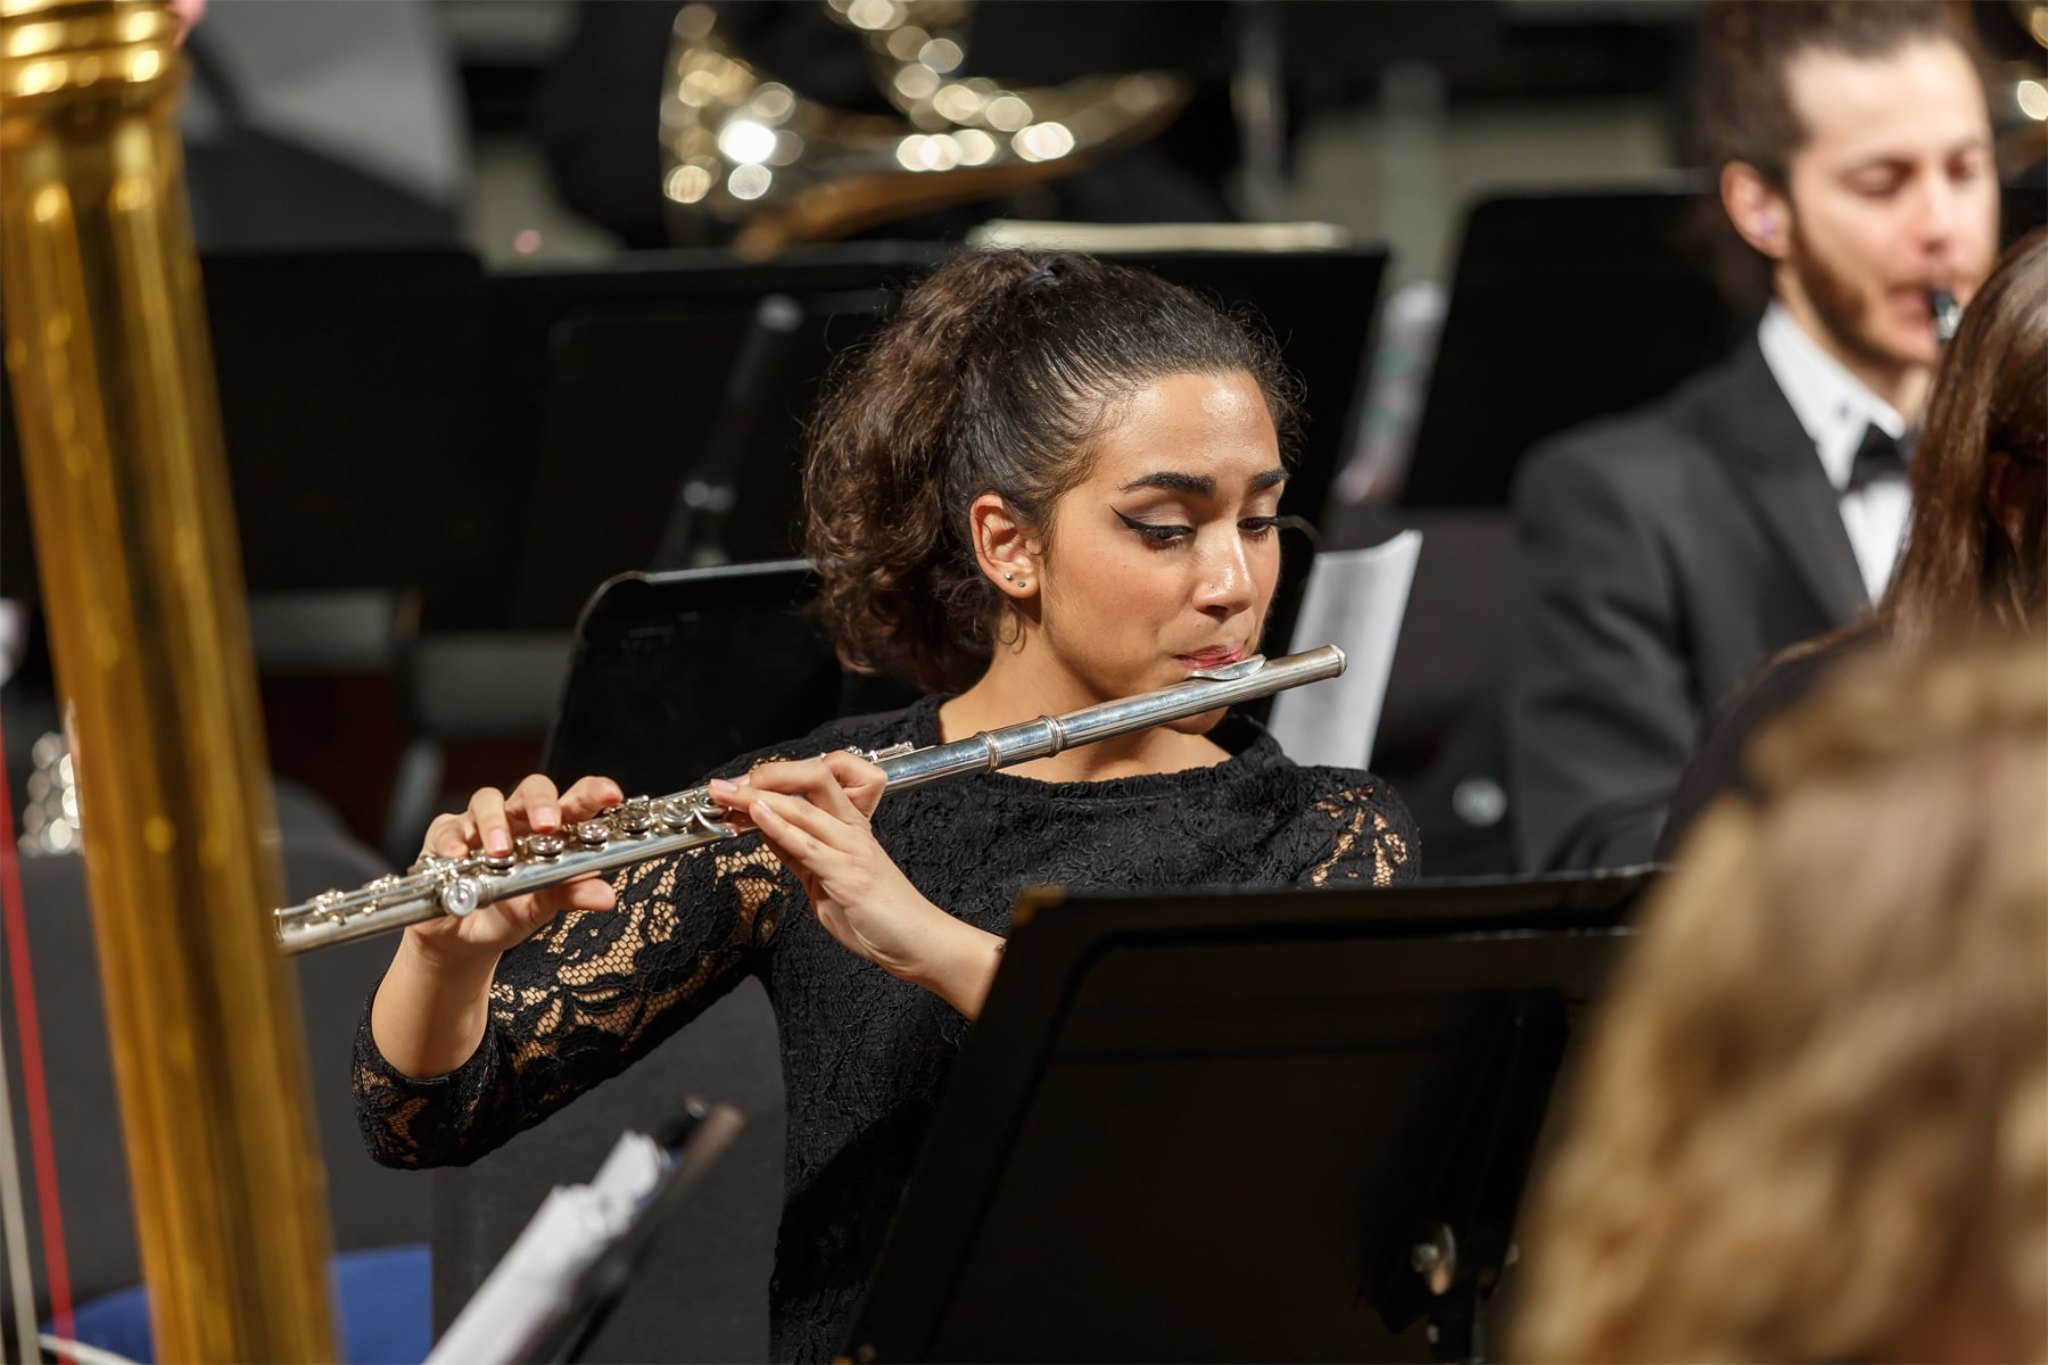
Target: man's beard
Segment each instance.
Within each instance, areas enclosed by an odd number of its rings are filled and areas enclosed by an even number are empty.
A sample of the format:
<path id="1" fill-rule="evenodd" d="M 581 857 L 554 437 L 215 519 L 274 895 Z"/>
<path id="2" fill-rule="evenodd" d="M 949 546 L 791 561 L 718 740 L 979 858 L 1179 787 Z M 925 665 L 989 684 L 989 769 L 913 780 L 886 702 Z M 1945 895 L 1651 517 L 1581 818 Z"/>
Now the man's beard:
<path id="1" fill-rule="evenodd" d="M 1823 256 L 1808 249 L 1795 218 L 1789 234 L 1787 261 L 1811 304 L 1822 327 L 1839 350 L 1864 363 L 1888 369 L 1908 363 L 1876 342 L 1867 331 L 1869 304 L 1851 284 L 1829 266 Z"/>

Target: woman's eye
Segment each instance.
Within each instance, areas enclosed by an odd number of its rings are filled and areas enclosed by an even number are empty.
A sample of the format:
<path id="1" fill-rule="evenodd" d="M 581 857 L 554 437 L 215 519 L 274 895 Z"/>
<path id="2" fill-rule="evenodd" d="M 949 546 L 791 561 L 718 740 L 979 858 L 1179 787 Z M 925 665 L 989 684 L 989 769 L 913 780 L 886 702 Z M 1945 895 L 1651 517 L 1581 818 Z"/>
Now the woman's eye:
<path id="1" fill-rule="evenodd" d="M 1192 528 L 1188 526 L 1152 523 L 1127 516 L 1119 512 L 1118 516 L 1125 526 L 1151 543 L 1163 545 L 1172 543 L 1192 534 Z"/>
<path id="2" fill-rule="evenodd" d="M 1244 534 L 1254 537 L 1261 537 L 1270 533 L 1278 526 L 1280 519 L 1276 516 L 1245 519 L 1239 523 L 1240 529 Z"/>

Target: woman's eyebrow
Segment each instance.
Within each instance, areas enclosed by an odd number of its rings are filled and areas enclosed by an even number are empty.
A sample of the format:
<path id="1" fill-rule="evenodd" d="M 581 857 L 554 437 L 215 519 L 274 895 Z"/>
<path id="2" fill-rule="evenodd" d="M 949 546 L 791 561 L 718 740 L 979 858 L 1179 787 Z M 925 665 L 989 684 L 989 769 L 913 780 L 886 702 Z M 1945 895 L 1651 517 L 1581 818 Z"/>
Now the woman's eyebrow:
<path id="1" fill-rule="evenodd" d="M 1211 477 L 1169 471 L 1161 471 L 1145 475 L 1119 486 L 1119 492 L 1146 487 L 1153 487 L 1207 497 L 1215 495 L 1216 483 Z"/>
<path id="2" fill-rule="evenodd" d="M 1152 487 L 1212 498 L 1216 491 L 1216 482 L 1212 477 L 1169 471 L 1156 471 L 1120 485 L 1118 491 L 1127 491 L 1139 488 Z M 1289 473 L 1283 468 L 1276 467 L 1254 476 L 1249 482 L 1249 491 L 1261 492 L 1285 482 Z"/>

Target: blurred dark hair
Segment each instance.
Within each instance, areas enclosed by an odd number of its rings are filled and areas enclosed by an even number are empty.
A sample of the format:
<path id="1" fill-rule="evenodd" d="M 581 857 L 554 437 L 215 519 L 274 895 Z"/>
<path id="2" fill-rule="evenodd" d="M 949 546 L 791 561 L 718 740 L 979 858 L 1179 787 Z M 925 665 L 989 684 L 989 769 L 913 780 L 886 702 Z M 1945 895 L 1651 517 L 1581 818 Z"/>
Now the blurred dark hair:
<path id="1" fill-rule="evenodd" d="M 1744 162 L 1782 191 L 1786 186 L 1790 161 L 1807 138 L 1792 101 L 1785 70 L 1796 56 L 1814 48 L 1866 60 L 1882 59 L 1910 45 L 1929 40 L 1952 42 L 1982 71 L 1974 33 L 1946 0 L 1709 0 L 1703 8 L 1703 49 L 1695 132 L 1703 164 L 1717 173 L 1731 162 Z"/>
<path id="2" fill-rule="evenodd" d="M 1121 400 L 1156 379 L 1185 374 L 1248 372 L 1262 389 L 1286 454 L 1297 426 L 1298 390 L 1264 331 L 1151 274 L 1076 254 L 976 250 L 953 257 L 908 294 L 894 318 L 836 369 L 812 429 L 805 471 L 806 551 L 823 581 L 816 607 L 849 666 L 902 678 L 928 690 L 962 691 L 985 671 L 1005 601 L 980 571 L 970 539 L 969 507 L 982 493 L 996 492 L 1024 524 L 1045 535 L 1057 500 L 1086 476 L 1095 441 Z"/>
<path id="3" fill-rule="evenodd" d="M 1993 452 L 2039 467 L 2048 459 L 2048 230 L 2035 230 L 2009 250 L 1972 300 L 1939 363 L 1922 432 L 1911 461 L 1913 508 L 1908 538 L 1880 614 L 1899 644 L 1917 648 L 1936 636 L 1987 624 L 2039 630 L 2048 600 L 2048 536 L 2043 536 L 2048 499 L 2038 499 L 2028 514 L 2022 546 L 2015 548 L 1985 501 Z"/>
<path id="4" fill-rule="evenodd" d="M 1609 987 L 1561 1128 L 1569 1135 L 1534 1186 L 1516 1235 L 1526 1254 L 1507 1357 L 1532 1362 L 2042 1360 L 2048 1347 L 2048 910 L 2048 660 L 2039 641 L 1991 640 L 1970 648 L 1857 659 L 1751 745 L 1752 789 L 1710 805 L 1636 921 L 1640 933 Z"/>

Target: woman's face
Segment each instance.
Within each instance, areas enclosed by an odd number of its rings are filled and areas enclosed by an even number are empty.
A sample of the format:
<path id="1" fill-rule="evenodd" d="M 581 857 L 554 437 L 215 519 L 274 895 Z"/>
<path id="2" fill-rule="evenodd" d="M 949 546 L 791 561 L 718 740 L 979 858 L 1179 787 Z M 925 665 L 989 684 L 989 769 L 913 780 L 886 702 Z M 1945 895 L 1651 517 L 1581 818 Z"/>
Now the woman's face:
<path id="1" fill-rule="evenodd" d="M 1192 669 L 1221 666 L 1256 652 L 1281 563 L 1275 518 L 1285 478 L 1276 433 L 1263 393 L 1248 373 L 1178 375 L 1152 382 L 1116 408 L 1113 426 L 1099 438 L 1089 475 L 1058 502 L 1040 563 L 1035 640 L 1086 692 L 1106 698 L 1153 690 L 1181 681 Z"/>

